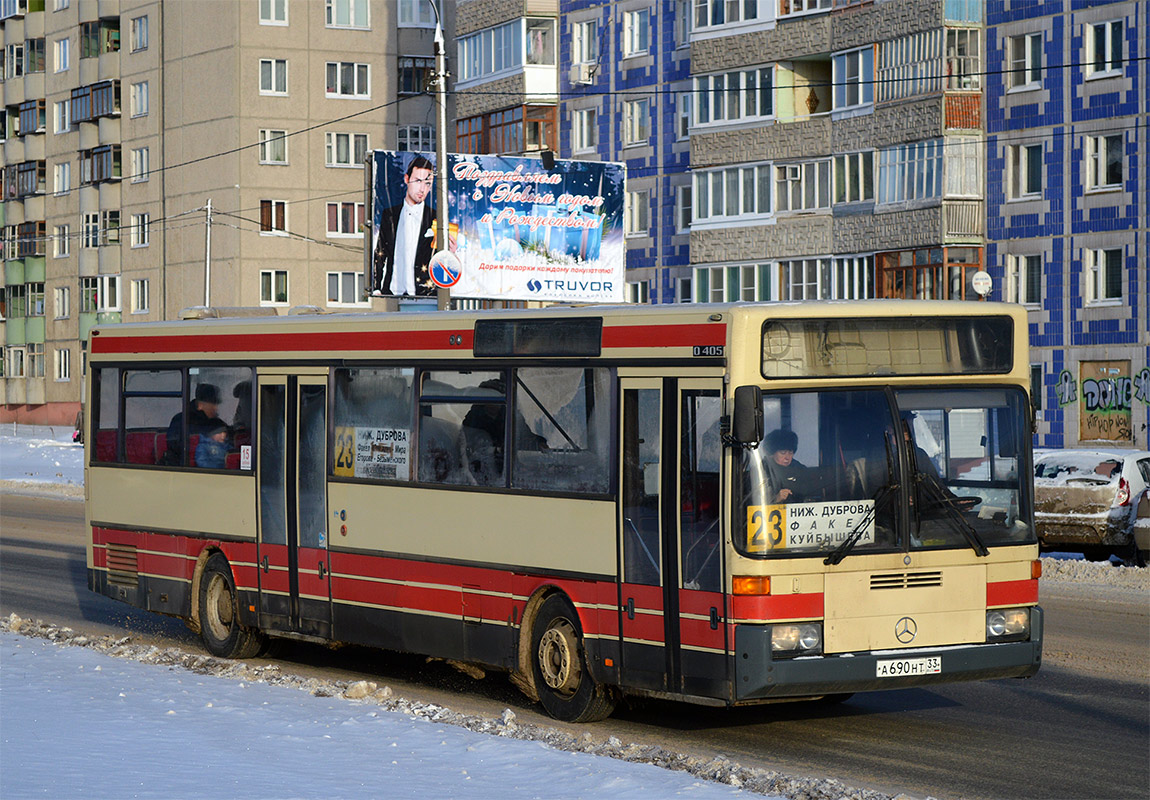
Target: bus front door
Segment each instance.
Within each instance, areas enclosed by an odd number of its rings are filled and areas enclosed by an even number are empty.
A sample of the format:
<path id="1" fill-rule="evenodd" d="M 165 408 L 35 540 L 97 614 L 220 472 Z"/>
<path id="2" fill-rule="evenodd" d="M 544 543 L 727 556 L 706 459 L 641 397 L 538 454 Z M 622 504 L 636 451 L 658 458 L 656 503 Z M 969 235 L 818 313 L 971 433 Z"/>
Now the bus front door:
<path id="1" fill-rule="evenodd" d="M 257 466 L 259 489 L 259 566 L 261 627 L 267 630 L 298 633 L 320 638 L 331 637 L 331 606 L 326 507 L 327 422 L 326 417 L 327 375 L 271 375 L 259 374 L 259 445 Z"/>
<path id="2" fill-rule="evenodd" d="M 719 473 L 721 446 L 719 439 L 720 383 L 698 379 L 622 379 L 622 452 L 620 523 L 621 539 L 620 622 L 623 681 L 627 686 L 697 696 L 723 697 L 727 695 L 727 653 L 722 555 Z"/>

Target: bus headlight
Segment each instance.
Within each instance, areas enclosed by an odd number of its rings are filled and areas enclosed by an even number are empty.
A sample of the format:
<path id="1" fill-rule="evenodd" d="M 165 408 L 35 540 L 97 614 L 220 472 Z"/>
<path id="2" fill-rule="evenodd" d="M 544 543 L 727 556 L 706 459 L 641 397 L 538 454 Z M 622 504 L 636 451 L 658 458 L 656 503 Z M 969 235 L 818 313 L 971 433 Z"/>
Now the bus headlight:
<path id="1" fill-rule="evenodd" d="M 822 650 L 822 628 L 821 623 L 807 623 L 796 625 L 777 625 L 772 627 L 771 640 L 772 654 L 777 658 L 784 658 L 805 655 L 820 654 Z"/>
<path id="2" fill-rule="evenodd" d="M 986 635 L 987 641 L 1000 641 L 1025 640 L 1029 638 L 1030 624 L 1030 608 L 1015 608 L 1013 609 L 996 609 L 988 611 L 986 615 Z"/>

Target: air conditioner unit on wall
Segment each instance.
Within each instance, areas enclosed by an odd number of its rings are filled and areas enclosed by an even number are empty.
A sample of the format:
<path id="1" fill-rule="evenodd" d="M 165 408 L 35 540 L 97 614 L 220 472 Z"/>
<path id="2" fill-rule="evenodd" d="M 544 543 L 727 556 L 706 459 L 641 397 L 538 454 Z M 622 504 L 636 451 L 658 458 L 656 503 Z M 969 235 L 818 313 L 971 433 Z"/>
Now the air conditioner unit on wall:
<path id="1" fill-rule="evenodd" d="M 593 83 L 598 67 L 597 63 L 579 63 L 572 65 L 570 72 L 570 82 L 573 84 L 583 84 L 585 85 Z"/>

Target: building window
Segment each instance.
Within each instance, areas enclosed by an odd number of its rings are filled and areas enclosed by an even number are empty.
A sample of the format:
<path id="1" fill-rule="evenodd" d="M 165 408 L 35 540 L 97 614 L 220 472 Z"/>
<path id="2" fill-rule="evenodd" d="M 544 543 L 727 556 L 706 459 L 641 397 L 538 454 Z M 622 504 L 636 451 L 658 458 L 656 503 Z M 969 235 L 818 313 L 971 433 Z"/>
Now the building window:
<path id="1" fill-rule="evenodd" d="M 1122 263 L 1123 251 L 1121 248 L 1087 251 L 1087 302 L 1092 303 L 1104 303 L 1121 300 L 1123 295 L 1122 282 Z"/>
<path id="2" fill-rule="evenodd" d="M 325 19 L 327 27 L 357 28 L 362 29 L 369 28 L 368 0 L 325 0 L 326 15 Z"/>
<path id="3" fill-rule="evenodd" d="M 647 144 L 650 134 L 650 99 L 641 99 L 624 103 L 625 121 L 625 127 L 624 146 Z"/>
<path id="4" fill-rule="evenodd" d="M 54 113 L 54 134 L 60 134 L 70 132 L 72 128 L 70 116 L 70 100 L 64 100 L 53 103 Z"/>
<path id="5" fill-rule="evenodd" d="M 1011 145 L 1008 150 L 1008 161 L 1009 199 L 1019 199 L 1037 196 L 1042 190 L 1042 144 L 1033 145 Z"/>
<path id="6" fill-rule="evenodd" d="M 82 150 L 80 154 L 80 181 L 81 185 L 87 185 L 120 180 L 122 168 L 120 145 L 104 145 L 90 150 Z"/>
<path id="7" fill-rule="evenodd" d="M 1043 364 L 1030 364 L 1030 382 L 1031 402 L 1035 411 L 1041 411 L 1043 408 Z"/>
<path id="8" fill-rule="evenodd" d="M 326 96 L 360 99 L 368 99 L 370 95 L 370 67 L 367 63 L 345 62 L 326 62 Z"/>
<path id="9" fill-rule="evenodd" d="M 772 166 L 763 164 L 694 172 L 694 221 L 730 221 L 771 214 L 772 209 Z"/>
<path id="10" fill-rule="evenodd" d="M 971 137 L 947 137 L 944 156 L 945 182 L 945 193 L 947 197 L 958 197 L 981 198 L 983 194 L 983 153 L 985 145 L 982 140 Z"/>
<path id="11" fill-rule="evenodd" d="M 135 248 L 140 247 L 147 247 L 150 243 L 150 213 L 131 215 L 130 241 L 131 247 Z"/>
<path id="12" fill-rule="evenodd" d="M 867 299 L 874 297 L 874 272 L 873 255 L 859 256 L 835 257 L 832 276 L 831 296 L 835 299 Z"/>
<path id="13" fill-rule="evenodd" d="M 686 277 L 677 279 L 677 291 L 676 302 L 683 303 L 689 303 L 694 302 L 693 289 L 693 282 L 691 277 Z"/>
<path id="14" fill-rule="evenodd" d="M 600 34 L 598 20 L 592 19 L 573 23 L 572 28 L 572 62 L 576 64 L 597 64 L 599 60 L 599 40 Z"/>
<path id="15" fill-rule="evenodd" d="M 398 151 L 434 152 L 436 148 L 434 127 L 428 125 L 400 125 L 397 133 Z"/>
<path id="16" fill-rule="evenodd" d="M 99 247 L 99 213 L 85 213 L 82 217 L 82 247 L 87 249 Z"/>
<path id="17" fill-rule="evenodd" d="M 149 148 L 145 147 L 131 150 L 130 155 L 130 179 L 132 183 L 146 182 L 149 178 Z"/>
<path id="18" fill-rule="evenodd" d="M 286 220 L 286 201 L 260 200 L 260 230 L 261 234 L 281 235 L 287 233 Z"/>
<path id="19" fill-rule="evenodd" d="M 54 71 L 58 73 L 67 71 L 70 67 L 70 38 L 66 37 L 54 41 L 53 54 L 54 52 Z"/>
<path id="20" fill-rule="evenodd" d="M 759 8 L 758 2 L 725 2 L 721 0 L 694 0 L 694 16 L 693 23 L 695 28 L 703 28 L 740 23 L 757 19 Z M 690 20 L 689 4 L 680 4 L 679 10 L 680 14 Z"/>
<path id="21" fill-rule="evenodd" d="M 58 287 L 54 289 L 54 300 L 55 318 L 59 319 L 68 318 L 70 315 L 70 291 L 69 287 Z"/>
<path id="22" fill-rule="evenodd" d="M 1123 135 L 1086 136 L 1084 146 L 1086 162 L 1087 188 L 1095 190 L 1120 188 L 1123 180 Z"/>
<path id="23" fill-rule="evenodd" d="M 830 160 L 777 166 L 776 171 L 777 202 L 776 207 L 779 212 L 821 209 L 830 207 Z"/>
<path id="24" fill-rule="evenodd" d="M 90 22 L 84 22 L 80 23 L 81 31 L 80 41 L 81 47 L 80 58 L 93 58 L 105 53 L 118 52 L 120 48 L 120 37 L 119 16 Z"/>
<path id="25" fill-rule="evenodd" d="M 1007 288 L 1006 297 L 1007 302 L 1026 304 L 1037 304 L 1041 302 L 1042 255 L 1015 255 L 1008 257 L 1006 281 Z"/>
<path id="26" fill-rule="evenodd" d="M 53 165 L 53 192 L 57 195 L 67 194 L 71 190 L 70 167 L 70 161 Z"/>
<path id="27" fill-rule="evenodd" d="M 398 93 L 403 94 L 419 94 L 427 91 L 435 73 L 435 58 L 403 56 L 398 59 Z"/>
<path id="28" fill-rule="evenodd" d="M 287 0 L 259 0 L 259 23 L 265 25 L 288 25 Z"/>
<path id="29" fill-rule="evenodd" d="M 142 51 L 148 47 L 148 16 L 142 16 L 130 19 L 131 52 Z"/>
<path id="30" fill-rule="evenodd" d="M 286 270 L 260 270 L 260 299 L 261 305 L 286 305 L 288 301 L 288 274 Z"/>
<path id="31" fill-rule="evenodd" d="M 96 294 L 96 311 L 103 312 L 120 311 L 120 275 L 105 275 L 95 278 L 97 287 Z"/>
<path id="32" fill-rule="evenodd" d="M 93 277 L 84 277 L 80 279 L 81 297 L 80 313 L 95 313 L 98 309 L 99 278 Z"/>
<path id="33" fill-rule="evenodd" d="M 492 28 L 486 29 L 464 37 L 460 40 L 458 49 L 459 57 L 460 80 L 467 81 L 522 66 L 524 57 L 523 36 L 523 20 L 516 20 Z"/>
<path id="34" fill-rule="evenodd" d="M 724 122 L 767 119 L 773 117 L 773 65 L 751 69 L 697 77 L 694 82 L 696 102 L 694 122 L 701 126 Z"/>
<path id="35" fill-rule="evenodd" d="M 940 91 L 943 66 L 941 62 L 942 53 L 941 28 L 887 40 L 880 43 L 877 55 L 878 62 L 876 76 L 878 87 L 877 100 L 881 102 Z"/>
<path id="36" fill-rule="evenodd" d="M 70 225 L 62 225 L 54 227 L 53 252 L 53 256 L 57 258 L 66 257 L 70 255 Z"/>
<path id="37" fill-rule="evenodd" d="M 287 164 L 287 143 L 285 130 L 265 129 L 259 129 L 259 163 L 264 164 Z"/>
<path id="38" fill-rule="evenodd" d="M 676 187 L 676 214 L 675 218 L 676 230 L 675 232 L 680 234 L 689 232 L 693 213 L 693 187 L 689 184 Z"/>
<path id="39" fill-rule="evenodd" d="M 650 281 L 626 282 L 626 296 L 627 302 L 635 304 L 648 304 L 650 301 Z"/>
<path id="40" fill-rule="evenodd" d="M 1120 71 L 1123 59 L 1123 21 L 1117 20 L 1089 26 L 1088 33 L 1088 74 L 1100 76 L 1114 74 Z"/>
<path id="41" fill-rule="evenodd" d="M 835 185 L 835 196 L 834 200 L 836 204 L 874 201 L 874 155 L 871 151 L 835 156 L 834 161 Z"/>
<path id="42" fill-rule="evenodd" d="M 367 133 L 330 133 L 326 133 L 326 165 L 330 167 L 337 166 L 348 166 L 362 168 L 369 148 Z"/>
<path id="43" fill-rule="evenodd" d="M 598 143 L 597 109 L 592 108 L 573 111 L 572 148 L 574 152 L 584 152 L 594 149 Z"/>
<path id="44" fill-rule="evenodd" d="M 120 210 L 108 210 L 101 212 L 100 217 L 101 226 L 100 235 L 100 245 L 105 246 L 118 245 L 120 242 Z"/>
<path id="45" fill-rule="evenodd" d="M 46 125 L 46 101 L 42 99 L 35 99 L 23 102 L 16 107 L 19 123 L 18 134 L 22 136 L 44 132 Z"/>
<path id="46" fill-rule="evenodd" d="M 3 52 L 3 68 L 0 72 L 4 80 L 10 80 L 22 76 L 24 71 L 24 46 L 23 42 L 17 42 L 5 46 Z"/>
<path id="47" fill-rule="evenodd" d="M 25 74 L 33 74 L 45 72 L 46 62 L 46 43 L 44 38 L 37 38 L 25 40 L 24 60 L 25 58 L 24 68 Z"/>
<path id="48" fill-rule="evenodd" d="M 260 59 L 259 63 L 260 71 L 260 83 L 259 88 L 260 94 L 286 96 L 288 92 L 287 72 L 288 64 L 287 59 Z"/>
<path id="49" fill-rule="evenodd" d="M 832 5 L 832 0 L 779 0 L 779 17 L 822 11 L 830 9 Z"/>
<path id="50" fill-rule="evenodd" d="M 947 89 L 956 90 L 975 90 L 981 88 L 981 56 L 980 29 L 963 29 L 947 29 L 946 60 Z"/>
<path id="51" fill-rule="evenodd" d="M 647 235 L 649 227 L 649 214 L 650 196 L 648 191 L 635 191 L 626 193 L 625 235 Z"/>
<path id="52" fill-rule="evenodd" d="M 27 312 L 27 316 L 32 317 L 40 317 L 45 316 L 45 284 L 41 282 L 26 283 Z"/>
<path id="53" fill-rule="evenodd" d="M 54 350 L 54 374 L 56 382 L 65 382 L 70 381 L 71 374 L 70 367 L 70 350 L 65 348 L 59 348 Z"/>
<path id="54" fill-rule="evenodd" d="M 435 9 L 431 6 L 432 0 L 399 0 L 399 8 L 398 23 L 400 27 L 434 27 L 436 20 Z"/>
<path id="55" fill-rule="evenodd" d="M 687 141 L 689 138 L 692 116 L 692 108 L 693 104 L 691 94 L 687 92 L 677 95 L 677 123 L 676 138 L 681 141 Z"/>
<path id="56" fill-rule="evenodd" d="M 327 203 L 327 233 L 329 237 L 361 237 L 365 216 L 365 207 L 363 203 L 343 202 L 343 203 Z"/>
<path id="57" fill-rule="evenodd" d="M 874 69 L 874 48 L 864 48 L 833 56 L 834 84 L 834 109 L 839 110 L 873 103 Z"/>
<path id="58" fill-rule="evenodd" d="M 1042 47 L 1042 37 L 1040 33 L 1011 37 L 1008 42 L 1010 64 L 1009 87 L 1015 89 L 1029 89 L 1038 88 L 1041 81 Z"/>
<path id="59" fill-rule="evenodd" d="M 26 287 L 23 283 L 7 286 L 7 292 L 5 316 L 12 319 L 19 319 L 27 316 L 26 305 Z"/>
<path id="60" fill-rule="evenodd" d="M 781 286 L 781 299 L 785 301 L 823 299 L 833 298 L 832 287 L 832 258 L 809 258 L 783 261 L 779 262 Z"/>
<path id="61" fill-rule="evenodd" d="M 364 288 L 364 273 L 360 271 L 347 271 L 343 272 L 327 272 L 327 304 L 332 305 L 362 305 L 367 303 Z"/>
<path id="62" fill-rule="evenodd" d="M 133 279 L 130 284 L 131 298 L 131 312 L 137 314 L 144 314 L 149 311 L 150 303 L 150 286 L 149 279 Z"/>
<path id="63" fill-rule="evenodd" d="M 6 348 L 7 360 L 6 376 L 12 378 L 21 378 L 25 377 L 25 349 L 22 347 L 11 346 Z"/>
<path id="64" fill-rule="evenodd" d="M 879 162 L 877 196 L 876 200 L 878 204 L 916 201 L 941 197 L 942 187 L 942 140 L 931 140 L 887 148 L 879 151 Z"/>
<path id="65" fill-rule="evenodd" d="M 146 116 L 149 112 L 148 83 L 147 81 L 131 84 L 130 91 L 130 113 L 132 117 Z"/>
<path id="66" fill-rule="evenodd" d="M 40 378 L 44 377 L 45 363 L 44 365 L 45 357 L 44 344 L 40 343 L 27 343 L 26 348 L 27 370 L 26 377 L 33 378 Z"/>
<path id="67" fill-rule="evenodd" d="M 623 54 L 624 58 L 648 53 L 650 46 L 651 13 L 649 8 L 624 13 Z"/>

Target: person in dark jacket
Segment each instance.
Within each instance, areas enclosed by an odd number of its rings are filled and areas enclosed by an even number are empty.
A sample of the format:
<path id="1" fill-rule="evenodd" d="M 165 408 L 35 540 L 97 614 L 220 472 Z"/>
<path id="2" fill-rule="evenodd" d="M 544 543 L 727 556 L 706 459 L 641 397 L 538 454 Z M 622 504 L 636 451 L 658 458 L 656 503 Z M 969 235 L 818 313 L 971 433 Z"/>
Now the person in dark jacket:
<path id="1" fill-rule="evenodd" d="M 777 429 L 770 432 L 765 439 L 768 455 L 766 462 L 771 492 L 770 498 L 773 503 L 801 502 L 808 499 L 813 490 L 814 477 L 810 469 L 794 458 L 798 442 L 797 434 L 790 430 Z"/>
<path id="2" fill-rule="evenodd" d="M 199 440 L 195 453 L 195 465 L 203 468 L 222 469 L 226 467 L 226 459 L 229 449 L 227 442 L 228 438 L 228 425 L 216 417 L 204 426 L 199 436 Z"/>
<path id="3" fill-rule="evenodd" d="M 221 394 L 218 386 L 208 383 L 201 383 L 196 386 L 194 399 L 186 413 L 182 411 L 173 416 L 168 427 L 165 452 L 161 458 L 161 463 L 167 465 L 184 465 L 184 420 L 187 416 L 187 431 L 189 436 L 201 434 L 218 417 Z"/>
<path id="4" fill-rule="evenodd" d="M 430 296 L 436 294 L 437 288 L 430 278 L 429 263 L 433 253 L 432 225 L 435 217 L 432 203 L 428 201 L 434 182 L 434 166 L 426 157 L 416 156 L 409 164 L 404 177 L 406 192 L 403 202 L 382 212 L 373 254 L 372 293 L 388 296 Z"/>

